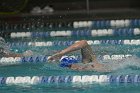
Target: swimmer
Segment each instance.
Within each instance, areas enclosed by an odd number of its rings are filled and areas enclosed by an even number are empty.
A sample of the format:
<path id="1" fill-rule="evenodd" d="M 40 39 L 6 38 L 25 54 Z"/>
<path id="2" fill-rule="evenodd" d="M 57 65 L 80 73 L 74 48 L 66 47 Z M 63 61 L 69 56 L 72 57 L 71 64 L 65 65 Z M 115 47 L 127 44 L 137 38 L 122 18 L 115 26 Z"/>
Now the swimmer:
<path id="1" fill-rule="evenodd" d="M 15 53 L 11 52 L 8 46 L 5 41 L 1 36 L 0 39 L 0 58 L 5 57 L 16 57 L 29 56 L 33 55 L 32 51 L 29 50 L 24 52 L 25 53 L 19 54 L 20 53 Z"/>
<path id="2" fill-rule="evenodd" d="M 92 70 L 100 72 L 110 72 L 110 70 L 107 65 L 102 64 L 97 61 L 96 56 L 93 52 L 91 47 L 88 44 L 86 40 L 82 40 L 78 42 L 63 50 L 55 54 L 48 58 L 49 61 L 58 60 L 64 55 L 77 50 L 81 50 L 82 60 L 82 65 L 77 63 L 78 64 L 73 64 L 69 66 L 70 69 L 77 70 Z M 108 65 L 110 65 L 109 63 Z"/>

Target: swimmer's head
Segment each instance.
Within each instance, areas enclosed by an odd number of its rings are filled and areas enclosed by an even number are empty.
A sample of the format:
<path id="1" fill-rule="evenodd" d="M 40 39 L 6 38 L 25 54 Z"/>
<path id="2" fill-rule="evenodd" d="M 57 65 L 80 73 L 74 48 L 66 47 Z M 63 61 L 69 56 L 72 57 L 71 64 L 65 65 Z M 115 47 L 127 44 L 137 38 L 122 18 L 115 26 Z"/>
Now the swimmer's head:
<path id="1" fill-rule="evenodd" d="M 60 66 L 63 67 L 69 67 L 73 64 L 78 63 L 78 61 L 76 57 L 74 56 L 63 56 L 60 60 Z"/>

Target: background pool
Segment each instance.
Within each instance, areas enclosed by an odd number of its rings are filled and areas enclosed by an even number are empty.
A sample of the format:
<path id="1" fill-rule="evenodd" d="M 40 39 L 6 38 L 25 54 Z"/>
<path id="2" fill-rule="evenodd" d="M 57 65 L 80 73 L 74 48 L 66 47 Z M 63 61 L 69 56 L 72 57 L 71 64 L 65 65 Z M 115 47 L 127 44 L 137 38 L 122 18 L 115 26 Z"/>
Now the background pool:
<path id="1" fill-rule="evenodd" d="M 0 93 L 62 93 L 122 93 L 126 92 L 129 93 L 139 93 L 140 91 L 140 37 L 140 5 L 139 0 L 0 0 L 0 37 L 2 37 L 7 41 L 11 51 L 18 53 L 22 53 L 28 50 L 33 50 L 34 56 L 32 57 L 27 57 L 28 61 L 31 59 L 32 62 L 23 62 L 23 59 L 18 62 L 11 60 L 15 58 L 3 59 L 5 58 L 0 59 L 0 89 Z M 73 43 L 78 40 L 84 40 L 91 40 L 92 45 L 93 51 L 97 56 L 98 61 L 102 63 L 106 63 L 110 64 L 109 66 L 117 70 L 110 72 L 82 71 L 77 71 L 66 68 L 59 67 L 59 62 L 53 63 L 35 61 L 39 58 L 35 56 L 38 56 L 43 55 L 43 59 L 53 54 L 57 51 L 61 50 L 67 47 Z M 95 79 L 95 77 L 90 75 L 99 75 L 96 83 L 87 83 L 88 80 Z M 76 75 L 82 76 L 82 80 L 78 78 L 78 84 L 69 80 L 76 80 L 77 78 L 73 79 Z M 99 80 L 101 75 L 112 76 L 107 82 L 106 77 L 104 77 Z M 112 58 L 104 61 L 102 55 L 107 55 L 105 58 L 111 57 Z M 69 54 L 70 55 L 80 55 L 80 51 Z M 116 62 L 120 62 L 119 68 L 117 65 L 111 65 Z M 121 59 L 117 59 L 117 57 L 121 58 L 124 54 L 126 56 Z M 122 55 L 120 56 L 116 56 L 115 60 L 113 55 Z M 9 64 L 18 63 L 15 65 L 7 65 Z M 6 66 L 1 66 L 3 64 L 7 64 Z M 88 79 L 85 75 L 89 75 Z M 113 81 L 113 76 L 115 77 L 114 82 Z M 92 40 L 95 40 L 94 45 Z M 104 83 L 101 81 L 105 79 Z M 131 55 L 131 57 L 125 57 Z M 31 76 L 37 76 L 34 78 Z M 36 79 L 42 79 L 39 81 Z M 31 84 L 37 82 L 37 84 Z M 48 77 L 41 77 L 46 76 Z"/>
<path id="2" fill-rule="evenodd" d="M 37 92 L 44 93 L 48 92 L 51 93 L 72 93 L 70 92 L 79 93 L 113 93 L 111 92 L 118 93 L 124 93 L 124 91 L 128 93 L 139 93 L 140 89 L 139 88 L 140 85 L 138 84 L 124 84 L 126 83 L 120 84 L 108 84 L 104 83 L 92 84 L 87 84 L 81 83 L 79 84 L 55 84 L 35 85 L 1 85 L 0 88 L 0 93 L 11 93 L 15 92 L 20 93 L 39 93 Z M 63 68 L 59 67 L 58 63 L 53 63 L 33 64 L 22 64 L 10 66 L 4 66 L 0 67 L 0 76 L 2 77 L 15 76 L 49 76 L 68 75 L 98 75 L 102 74 L 109 75 L 127 75 L 140 74 L 139 69 L 140 71 L 140 66 L 124 66 L 124 68 L 108 73 L 101 73 L 93 71 L 76 71 L 65 68 Z M 139 54 L 140 49 L 139 45 L 117 45 L 105 44 L 102 44 L 98 45 L 93 45 L 92 47 L 96 55 L 100 55 L 111 54 L 109 55 L 116 54 L 131 54 L 136 56 L 138 57 L 134 58 L 128 60 L 133 63 L 135 61 L 139 61 L 140 59 L 139 60 L 140 52 Z M 23 47 L 21 50 L 21 47 L 13 47 L 12 46 L 11 51 L 19 53 L 23 52 L 27 50 L 32 50 L 34 53 L 34 55 L 48 55 L 48 56 L 68 46 L 53 46 L 51 47 Z M 45 39 L 40 39 L 36 38 L 37 39 L 17 40 L 15 41 L 7 40 L 11 42 L 26 41 L 48 41 Z M 73 40 L 77 40 L 84 39 L 88 40 L 91 38 L 68 38 L 64 40 L 69 40 L 69 39 Z M 79 55 L 80 53 L 80 51 L 78 51 L 78 53 L 75 52 L 70 55 Z M 55 40 L 62 41 L 65 39 L 63 38 L 56 38 Z M 121 39 L 123 38 L 114 37 L 110 39 Z M 125 62 L 128 61 L 127 58 L 126 60 L 122 60 L 122 62 L 125 61 Z M 49 41 L 54 41 L 50 37 Z M 103 39 L 107 39 L 109 38 L 105 38 Z"/>

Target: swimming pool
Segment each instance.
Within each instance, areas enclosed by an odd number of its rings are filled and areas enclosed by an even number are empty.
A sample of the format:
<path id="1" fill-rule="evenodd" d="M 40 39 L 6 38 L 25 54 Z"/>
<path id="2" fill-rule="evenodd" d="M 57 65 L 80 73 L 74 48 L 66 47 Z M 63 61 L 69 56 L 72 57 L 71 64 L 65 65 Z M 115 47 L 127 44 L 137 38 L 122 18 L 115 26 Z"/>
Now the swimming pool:
<path id="1" fill-rule="evenodd" d="M 1 85 L 0 89 L 1 93 L 10 93 L 14 92 L 23 93 L 32 93 L 30 92 L 36 93 L 40 92 L 43 93 L 47 92 L 58 93 L 64 93 L 68 92 L 69 93 L 73 92 L 80 93 L 101 93 L 116 92 L 114 93 L 132 92 L 139 93 L 140 89 L 139 88 L 139 75 L 140 65 L 136 64 L 136 62 L 139 62 L 140 50 L 140 46 L 139 48 L 140 43 L 139 36 L 134 36 L 130 34 L 139 34 L 139 29 L 131 28 L 124 28 L 120 27 L 119 29 L 111 30 L 107 30 L 111 34 L 113 30 L 114 37 L 110 36 L 104 38 L 104 34 L 107 35 L 107 33 L 102 33 L 101 34 L 101 30 L 93 31 L 98 33 L 92 33 L 91 37 L 89 35 L 91 31 L 87 31 L 87 33 L 81 31 L 83 28 L 75 32 L 77 33 L 72 33 L 73 37 L 64 37 L 70 34 L 69 33 L 63 34 L 63 37 L 57 37 L 63 33 L 56 33 L 52 31 L 43 33 L 37 32 L 32 33 L 24 32 L 21 35 L 21 32 L 17 33 L 17 32 L 10 33 L 13 40 L 8 39 L 9 45 L 12 51 L 20 53 L 26 50 L 33 50 L 34 54 L 32 61 L 30 56 L 23 60 L 25 58 L 17 59 L 7 59 L 6 63 L 3 64 L 8 66 L 1 66 L 0 71 L 1 81 Z M 81 39 L 85 39 L 89 41 L 88 42 L 92 47 L 97 56 L 98 60 L 102 62 L 113 62 L 118 61 L 122 62 L 122 67 L 119 69 L 112 72 L 105 73 L 101 72 L 89 71 L 76 71 L 65 68 L 60 68 L 59 63 L 49 63 L 43 58 L 47 57 L 55 52 L 60 50 L 72 44 L 76 41 Z M 103 82 L 104 78 L 94 83 L 87 81 L 97 77 L 92 75 L 97 75 L 100 77 L 113 76 L 120 77 L 113 82 L 110 83 L 111 80 L 107 82 Z M 19 84 L 17 83 L 25 80 L 22 79 L 28 78 L 30 82 L 30 77 L 34 78 L 33 84 Z M 80 56 L 80 51 L 69 54 L 71 55 Z M 124 65 L 123 62 L 127 62 L 130 64 Z M 13 77 L 18 77 L 17 80 L 13 80 Z M 43 80 L 39 82 L 38 77 L 42 79 Z M 126 81 L 129 77 L 130 82 Z M 104 26 L 102 22 L 102 25 L 98 28 L 102 28 L 101 26 Z M 8 65 L 13 63 L 15 65 Z M 135 23 L 139 24 L 139 21 Z M 106 32 L 106 29 L 102 31 Z M 29 35 L 32 38 L 28 38 Z M 49 37 L 46 39 L 43 37 Z M 20 38 L 17 41 L 16 38 Z M 50 38 L 53 36 L 55 38 Z M 132 78 L 127 76 L 132 76 Z M 88 78 L 90 79 L 83 79 Z M 29 82 L 25 81 L 26 83 Z M 133 79 L 136 78 L 136 82 L 135 79 Z M 127 26 L 129 25 L 124 25 Z M 7 78 L 4 77 L 9 77 Z"/>

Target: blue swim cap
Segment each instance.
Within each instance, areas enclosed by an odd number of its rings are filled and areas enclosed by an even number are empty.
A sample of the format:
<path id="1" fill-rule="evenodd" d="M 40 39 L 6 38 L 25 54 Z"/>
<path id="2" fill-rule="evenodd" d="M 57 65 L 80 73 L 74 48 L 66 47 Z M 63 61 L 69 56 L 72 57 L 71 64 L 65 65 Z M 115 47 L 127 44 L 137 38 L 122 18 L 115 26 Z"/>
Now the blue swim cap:
<path id="1" fill-rule="evenodd" d="M 78 63 L 78 59 L 74 56 L 63 56 L 60 60 L 60 67 L 68 67 L 75 63 Z"/>

